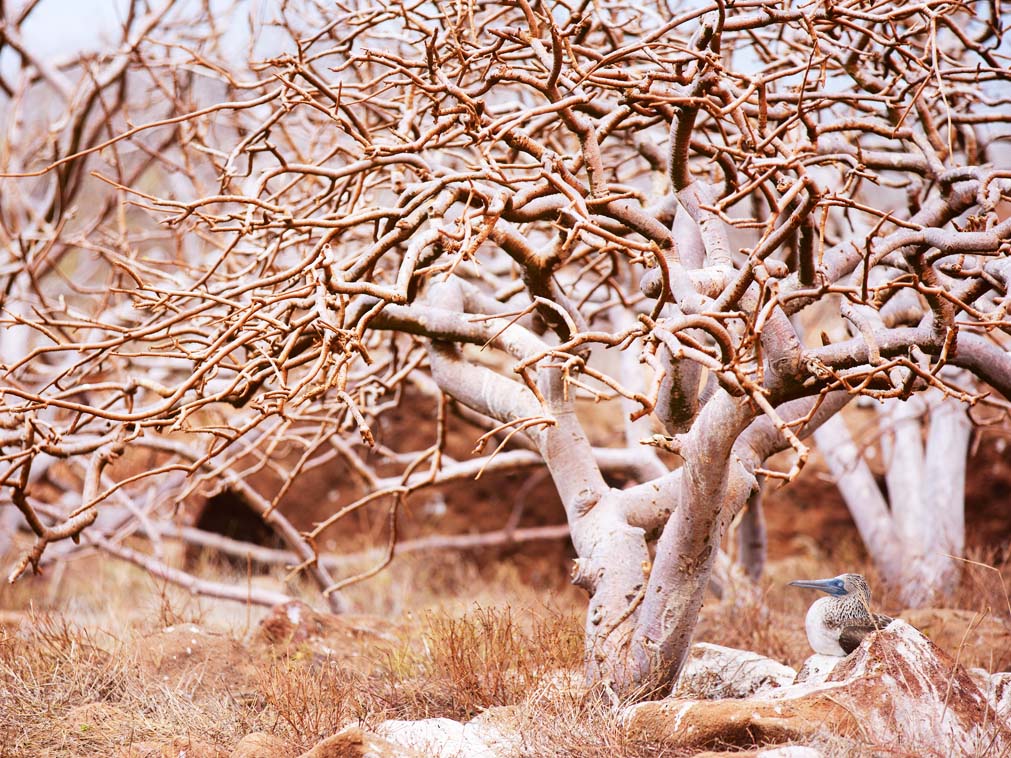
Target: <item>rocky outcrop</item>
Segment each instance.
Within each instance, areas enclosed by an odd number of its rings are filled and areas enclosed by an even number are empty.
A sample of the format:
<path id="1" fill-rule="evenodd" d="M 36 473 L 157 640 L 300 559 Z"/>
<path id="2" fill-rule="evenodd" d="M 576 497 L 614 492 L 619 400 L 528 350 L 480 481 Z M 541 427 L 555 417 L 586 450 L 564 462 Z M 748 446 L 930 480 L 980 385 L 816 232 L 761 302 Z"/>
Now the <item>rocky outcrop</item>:
<path id="1" fill-rule="evenodd" d="M 382 723 L 376 728 L 377 733 L 393 742 L 410 747 L 432 758 L 499 758 L 504 755 L 512 755 L 516 739 L 510 731 L 500 729 L 494 725 L 494 711 L 499 709 L 492 709 L 487 713 L 464 724 L 444 717 L 414 721 L 391 720 Z"/>
<path id="2" fill-rule="evenodd" d="M 298 758 L 450 758 L 512 758 L 525 753 L 520 750 L 522 739 L 517 730 L 517 715 L 511 706 L 490 709 L 468 722 L 463 723 L 447 718 L 432 718 L 415 721 L 389 720 L 381 723 L 370 733 L 352 725 L 322 742 Z"/>
<path id="3" fill-rule="evenodd" d="M 698 643 L 692 646 L 691 651 L 672 693 L 674 697 L 704 699 L 737 698 L 747 697 L 792 684 L 798 674 L 795 670 L 769 658 L 753 652 L 706 643 Z"/>
<path id="4" fill-rule="evenodd" d="M 642 703 L 629 709 L 626 723 L 629 734 L 634 739 L 653 740 L 684 749 L 698 749 L 720 745 L 744 747 L 760 744 L 780 743 L 810 739 L 825 727 L 846 733 L 855 733 L 859 722 L 844 709 L 826 698 L 800 697 L 780 702 L 765 697 L 742 699 L 708 700 L 704 701 L 673 698 L 663 701 Z"/>
<path id="5" fill-rule="evenodd" d="M 885 630 L 868 636 L 858 650 L 837 664 L 822 682 L 815 675 L 802 682 L 743 699 L 706 700 L 677 698 L 639 704 L 627 709 L 625 724 L 631 738 L 658 740 L 675 746 L 698 749 L 725 745 L 750 746 L 777 743 L 810 741 L 825 732 L 859 738 L 862 743 L 924 755 L 992 754 L 1011 747 L 1011 725 L 995 717 L 994 708 L 976 682 L 944 652 L 904 621 L 895 621 Z"/>

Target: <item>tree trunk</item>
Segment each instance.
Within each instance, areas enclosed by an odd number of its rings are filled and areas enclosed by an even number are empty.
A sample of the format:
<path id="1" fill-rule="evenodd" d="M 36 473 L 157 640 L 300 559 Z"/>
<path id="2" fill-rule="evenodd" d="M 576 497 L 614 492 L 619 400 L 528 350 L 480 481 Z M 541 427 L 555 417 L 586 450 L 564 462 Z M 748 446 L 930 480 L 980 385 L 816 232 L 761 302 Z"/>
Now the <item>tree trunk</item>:
<path id="1" fill-rule="evenodd" d="M 929 530 L 924 552 L 926 577 L 940 594 L 949 599 L 957 590 L 961 578 L 962 560 L 965 549 L 965 479 L 972 424 L 963 405 L 956 400 L 936 393 L 930 396 L 930 428 L 926 445 L 925 476 L 927 499 L 924 510 L 933 517 L 933 529 Z"/>
<path id="2" fill-rule="evenodd" d="M 885 499 L 841 416 L 836 415 L 826 421 L 813 435 L 845 501 L 863 542 L 887 584 L 896 585 L 900 582 L 903 570 L 903 548 L 897 534 Z"/>
<path id="3" fill-rule="evenodd" d="M 680 471 L 680 507 L 667 523 L 658 541 L 655 560 L 649 579 L 632 650 L 634 657 L 627 677 L 621 684 L 624 692 L 667 693 L 680 670 L 688 651 L 705 591 L 728 519 L 741 505 L 736 502 L 727 502 L 728 484 L 731 479 L 731 451 L 740 433 L 754 417 L 749 399 L 718 393 L 703 409 L 697 422 L 686 436 L 682 451 L 684 463 Z M 731 487 L 732 499 L 743 501 L 750 493 Z"/>
<path id="4" fill-rule="evenodd" d="M 738 562 L 744 569 L 747 575 L 753 582 L 757 582 L 763 572 L 766 559 L 767 539 L 765 521 L 762 501 L 763 497 L 763 487 L 759 486 L 752 494 L 744 511 L 737 532 Z"/>
<path id="5" fill-rule="evenodd" d="M 868 550 L 887 584 L 897 589 L 902 602 L 911 608 L 930 604 L 941 596 L 951 596 L 958 586 L 965 543 L 964 508 L 965 471 L 971 424 L 961 403 L 934 392 L 911 401 L 887 400 L 879 414 L 886 465 L 887 502 L 840 416 L 830 419 L 814 435 Z M 930 426 L 924 446 L 923 424 L 929 419 Z"/>

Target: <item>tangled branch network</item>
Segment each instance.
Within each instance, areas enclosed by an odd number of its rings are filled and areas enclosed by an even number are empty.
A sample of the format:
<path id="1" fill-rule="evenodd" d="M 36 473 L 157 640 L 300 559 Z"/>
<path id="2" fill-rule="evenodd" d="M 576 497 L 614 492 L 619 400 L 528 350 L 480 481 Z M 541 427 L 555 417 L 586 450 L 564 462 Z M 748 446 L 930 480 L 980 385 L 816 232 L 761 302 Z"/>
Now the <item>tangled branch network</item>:
<path id="1" fill-rule="evenodd" d="M 239 4 L 207 16 L 174 4 L 132 3 L 118 46 L 62 60 L 35 55 L 19 34 L 38 2 L 6 20 L 1 44 L 19 52 L 20 69 L 1 78 L 4 138 L 0 195 L 0 491 L 35 535 L 10 577 L 77 549 L 103 549 L 209 594 L 245 597 L 246 590 L 197 581 L 127 542 L 145 534 L 156 546 L 174 506 L 196 493 L 230 487 L 282 537 L 294 561 L 339 608 L 341 588 L 362 575 L 337 579 L 319 559 L 318 539 L 351 512 L 384 503 L 392 520 L 384 565 L 396 549 L 396 511 L 414 492 L 487 471 L 549 465 L 572 525 L 595 506 L 593 469 L 622 469 L 641 482 L 669 475 L 656 447 L 692 459 L 702 423 L 721 423 L 722 398 L 745 410 L 725 426 L 731 445 L 745 429 L 769 429 L 753 460 L 736 450 L 751 475 L 794 478 L 807 456 L 803 426 L 855 396 L 901 397 L 931 390 L 965 401 L 978 422 L 1002 418 L 1011 392 L 1008 307 L 1011 84 L 1000 3 L 834 1 L 697 3 L 543 0 L 375 3 L 284 3 L 261 19 Z M 367 493 L 303 534 L 277 508 L 300 475 L 339 459 L 367 485 Z M 626 427 L 578 464 L 563 459 L 558 434 L 576 428 L 584 399 L 622 407 Z M 386 447 L 373 430 L 410 390 L 430 405 L 432 444 L 406 455 Z M 446 419 L 454 413 L 483 428 L 492 449 L 469 461 L 445 453 Z M 674 506 L 631 505 L 622 518 L 654 539 Z M 278 471 L 285 485 L 266 494 L 249 482 L 261 469 Z M 783 447 L 796 451 L 789 471 L 768 469 L 764 457 Z M 604 636 L 639 613 L 632 606 L 613 616 Z"/>

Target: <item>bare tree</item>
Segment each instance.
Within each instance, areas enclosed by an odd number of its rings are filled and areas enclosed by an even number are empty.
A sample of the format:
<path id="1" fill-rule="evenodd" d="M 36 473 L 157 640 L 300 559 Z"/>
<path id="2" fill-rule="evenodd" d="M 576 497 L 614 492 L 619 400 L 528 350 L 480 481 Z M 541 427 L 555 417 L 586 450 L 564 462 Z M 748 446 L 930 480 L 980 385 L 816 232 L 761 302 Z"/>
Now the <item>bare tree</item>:
<path id="1" fill-rule="evenodd" d="M 123 554 L 122 540 L 162 514 L 159 505 L 207 484 L 232 487 L 276 530 L 337 608 L 340 588 L 380 570 L 395 554 L 397 509 L 414 491 L 495 468 L 546 466 L 560 495 L 576 553 L 573 581 L 587 591 L 587 674 L 621 696 L 644 696 L 668 686 L 682 665 L 727 524 L 752 501 L 747 538 L 761 540 L 758 481 L 795 478 L 809 453 L 803 439 L 857 396 L 903 401 L 926 394 L 1004 415 L 1011 390 L 1006 314 L 1010 221 L 999 215 L 1011 175 L 991 162 L 1011 115 L 999 4 L 824 2 L 798 6 L 755 0 L 674 8 L 663 2 L 470 2 L 459 3 L 288 3 L 271 19 L 251 18 L 250 63 L 239 67 L 222 17 L 187 18 L 185 8 L 132 15 L 122 47 L 104 60 L 55 65 L 28 56 L 9 100 L 3 232 L 7 252 L 3 354 L 1 483 L 38 539 L 11 576 L 38 564 L 49 544 L 71 536 Z M 301 472 L 339 458 L 369 484 L 370 493 L 299 536 L 275 507 Z M 318 557 L 317 540 L 351 511 L 383 503 L 390 510 L 390 542 L 384 559 L 365 574 L 334 580 Z M 430 399 L 434 422 L 430 445 L 406 457 L 378 445 L 371 430 L 411 383 Z M 68 176 L 106 186 L 104 213 L 36 212 L 39 193 L 63 197 Z M 65 115 L 39 144 L 14 132 L 30 92 L 57 98 Z M 481 458 L 454 461 L 445 452 L 445 422 L 451 412 L 485 425 Z M 621 405 L 629 420 L 605 448 L 587 438 L 584 398 Z M 43 503 L 29 491 L 32 476 L 53 457 L 75 472 L 66 503 Z M 278 465 L 278 451 L 297 450 L 281 491 L 266 497 L 245 481 L 254 469 Z M 112 477 L 108 465 L 126 449 L 152 451 L 158 464 Z M 604 479 L 607 469 L 624 469 L 640 483 L 618 490 Z M 122 517 L 105 529 L 90 528 L 99 512 L 117 508 Z M 788 471 L 767 468 L 771 454 L 793 449 Z M 91 110 L 81 106 L 81 85 L 96 87 Z M 668 470 L 655 448 L 675 454 L 680 464 Z M 966 382 L 944 367 L 958 367 L 983 385 Z M 155 570 L 156 557 L 131 556 Z"/>

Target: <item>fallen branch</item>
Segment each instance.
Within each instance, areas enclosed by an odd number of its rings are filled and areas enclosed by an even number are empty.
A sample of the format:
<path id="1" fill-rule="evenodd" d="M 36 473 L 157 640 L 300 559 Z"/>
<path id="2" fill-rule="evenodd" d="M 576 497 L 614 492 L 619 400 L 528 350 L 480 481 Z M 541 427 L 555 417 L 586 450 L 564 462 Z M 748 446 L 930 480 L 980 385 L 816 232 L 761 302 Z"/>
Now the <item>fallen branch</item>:
<path id="1" fill-rule="evenodd" d="M 83 536 L 85 542 L 112 556 L 133 564 L 144 570 L 152 576 L 184 588 L 192 594 L 262 606 L 272 606 L 292 601 L 292 597 L 282 593 L 261 588 L 201 579 L 179 569 L 171 567 L 155 558 L 134 549 L 122 545 L 118 545 L 92 532 L 85 532 Z"/>
<path id="2" fill-rule="evenodd" d="M 475 534 L 455 535 L 436 535 L 398 542 L 396 546 L 396 554 L 448 550 L 467 550 L 487 547 L 504 546 L 528 542 L 567 539 L 569 535 L 569 526 L 564 524 L 546 526 L 499 530 Z M 157 524 L 157 532 L 163 538 L 180 540 L 184 542 L 235 557 L 246 558 L 261 564 L 290 565 L 297 562 L 300 558 L 290 551 L 271 548 L 230 538 L 193 527 L 170 524 Z M 318 559 L 320 564 L 332 571 L 351 568 L 363 562 L 376 560 L 388 551 L 384 547 L 346 554 L 320 553 Z"/>

